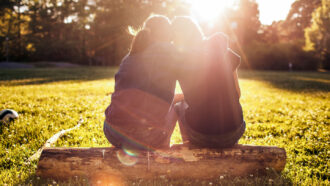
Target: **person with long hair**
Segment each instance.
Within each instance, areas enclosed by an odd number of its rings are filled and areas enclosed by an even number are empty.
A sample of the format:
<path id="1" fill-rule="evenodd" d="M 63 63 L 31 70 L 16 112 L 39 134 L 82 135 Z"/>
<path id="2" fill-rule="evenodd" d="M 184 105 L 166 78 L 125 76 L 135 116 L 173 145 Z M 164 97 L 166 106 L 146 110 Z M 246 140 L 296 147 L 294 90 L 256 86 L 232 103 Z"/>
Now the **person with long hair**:
<path id="1" fill-rule="evenodd" d="M 174 44 L 179 52 L 186 57 L 183 58 L 183 65 L 192 65 L 189 69 L 184 70 L 178 80 L 182 89 L 185 98 L 175 106 L 179 116 L 180 129 L 184 143 L 194 146 L 214 148 L 220 148 L 229 147 L 235 145 L 243 134 L 245 130 L 245 123 L 243 117 L 242 109 L 239 101 L 240 93 L 237 76 L 237 69 L 240 63 L 240 57 L 230 49 L 228 47 L 228 37 L 221 33 L 215 34 L 208 38 L 205 38 L 198 24 L 189 17 L 177 17 L 172 21 L 172 25 L 174 36 Z"/>
<path id="2" fill-rule="evenodd" d="M 169 121 L 166 117 L 170 111 L 170 107 L 174 94 L 176 79 L 171 70 L 166 67 L 175 59 L 175 49 L 171 42 L 172 33 L 171 30 L 171 23 L 167 17 L 158 15 L 152 15 L 144 23 L 141 31 L 139 31 L 132 41 L 130 52 L 123 58 L 118 71 L 115 76 L 115 92 L 112 94 L 111 103 L 105 111 L 104 133 L 110 143 L 117 148 L 129 149 L 146 150 L 164 148 L 169 148 L 170 137 L 173 131 L 175 124 L 175 120 Z"/>
<path id="3" fill-rule="evenodd" d="M 143 53 L 150 44 L 150 30 L 148 29 L 143 29 L 139 31 L 138 31 L 134 37 L 132 41 L 129 53 L 130 56 L 135 55 L 137 55 Z"/>

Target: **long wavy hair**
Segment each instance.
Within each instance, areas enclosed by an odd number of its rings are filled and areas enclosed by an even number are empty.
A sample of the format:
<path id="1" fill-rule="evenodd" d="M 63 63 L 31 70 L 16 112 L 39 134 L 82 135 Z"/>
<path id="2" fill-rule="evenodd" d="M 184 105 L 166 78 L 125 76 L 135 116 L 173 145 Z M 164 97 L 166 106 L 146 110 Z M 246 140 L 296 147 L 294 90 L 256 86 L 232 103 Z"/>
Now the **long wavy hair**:
<path id="1" fill-rule="evenodd" d="M 172 38 L 172 32 L 171 23 L 169 19 L 165 16 L 161 15 L 150 15 L 146 20 L 143 25 L 143 29 L 149 29 L 150 31 L 150 36 L 151 42 L 171 42 Z"/>
<path id="2" fill-rule="evenodd" d="M 134 37 L 131 44 L 130 51 L 130 55 L 134 54 L 141 53 L 150 45 L 150 31 L 147 29 L 143 29 L 139 31 L 138 31 Z"/>
<path id="3" fill-rule="evenodd" d="M 198 23 L 190 17 L 186 16 L 178 16 L 173 19 L 172 24 L 172 28 L 174 35 L 174 36 L 173 40 L 175 44 L 177 44 L 185 46 L 193 46 L 197 45 L 202 44 L 204 37 L 204 35 Z"/>
<path id="4" fill-rule="evenodd" d="M 128 31 L 131 35 L 135 36 L 134 37 L 131 44 L 130 50 L 130 54 L 134 54 L 142 52 L 151 44 L 155 42 L 171 42 L 172 38 L 172 32 L 171 23 L 169 19 L 165 16 L 159 15 L 151 15 L 144 21 L 143 26 L 143 27 L 135 30 L 133 27 L 129 26 Z"/>

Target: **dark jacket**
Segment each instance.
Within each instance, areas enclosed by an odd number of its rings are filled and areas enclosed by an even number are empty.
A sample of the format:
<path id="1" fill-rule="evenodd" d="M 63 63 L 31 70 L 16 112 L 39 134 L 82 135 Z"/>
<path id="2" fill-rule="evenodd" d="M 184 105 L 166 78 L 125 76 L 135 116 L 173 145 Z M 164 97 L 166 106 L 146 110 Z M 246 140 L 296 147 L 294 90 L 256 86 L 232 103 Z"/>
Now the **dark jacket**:
<path id="1" fill-rule="evenodd" d="M 189 126 L 196 131 L 206 134 L 215 135 L 224 134 L 235 130 L 243 124 L 242 108 L 239 102 L 239 97 L 237 93 L 234 80 L 233 71 L 236 70 L 240 62 L 240 57 L 222 45 L 221 41 L 223 41 L 216 37 L 209 40 L 205 41 L 205 45 L 200 47 L 200 57 L 192 57 L 188 55 L 186 60 L 191 61 L 196 67 L 189 70 L 185 71 L 183 75 L 178 78 L 185 97 L 185 100 L 189 107 L 187 108 L 185 118 Z M 199 60 L 198 62 L 194 60 Z"/>

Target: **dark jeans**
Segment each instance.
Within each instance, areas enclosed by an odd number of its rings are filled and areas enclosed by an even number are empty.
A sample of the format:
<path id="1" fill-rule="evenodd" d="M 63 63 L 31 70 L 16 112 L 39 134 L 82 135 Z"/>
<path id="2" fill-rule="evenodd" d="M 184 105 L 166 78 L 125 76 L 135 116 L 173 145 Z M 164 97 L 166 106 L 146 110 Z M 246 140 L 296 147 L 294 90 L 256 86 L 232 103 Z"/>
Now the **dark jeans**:
<path id="1" fill-rule="evenodd" d="M 109 142 L 114 146 L 120 148 L 133 149 L 140 150 L 163 149 L 169 148 L 171 135 L 172 135 L 177 119 L 176 113 L 175 112 L 174 107 L 171 107 L 168 112 L 165 123 L 163 123 L 162 129 L 157 130 L 157 128 L 154 130 L 150 130 L 150 127 L 145 126 L 137 125 L 133 128 L 121 128 L 117 130 L 110 124 L 104 121 L 104 128 L 103 126 L 104 133 Z"/>
<path id="2" fill-rule="evenodd" d="M 141 150 L 147 150 L 144 146 L 138 143 L 126 136 L 122 134 L 113 128 L 105 121 L 104 120 L 104 125 L 103 130 L 106 137 L 109 142 L 114 146 L 118 148 L 127 148 L 132 149 L 130 148 Z"/>
<path id="3" fill-rule="evenodd" d="M 179 117 L 179 124 L 182 137 L 183 141 L 194 146 L 200 147 L 213 148 L 222 148 L 231 147 L 235 145 L 242 136 L 245 131 L 246 125 L 244 121 L 243 122 L 239 128 L 235 130 L 225 134 L 217 135 L 209 135 L 201 133 L 192 129 L 186 121 L 185 116 L 185 111 L 188 107 L 188 106 L 185 101 L 181 102 L 180 102 L 175 105 L 175 110 Z"/>
<path id="4" fill-rule="evenodd" d="M 143 150 L 149 150 L 155 148 L 162 149 L 169 148 L 170 138 L 174 129 L 178 117 L 179 119 L 179 124 L 182 137 L 184 143 L 188 143 L 195 146 L 199 147 L 214 148 L 222 148 L 234 146 L 238 141 L 241 137 L 245 131 L 246 126 L 245 122 L 236 130 L 226 134 L 218 135 L 208 135 L 200 133 L 192 129 L 187 123 L 185 119 L 185 111 L 188 105 L 184 102 L 181 102 L 174 105 L 172 105 L 166 117 L 168 121 L 165 123 L 167 130 L 162 134 L 154 134 L 150 131 L 144 128 L 137 128 L 132 130 L 141 130 L 139 133 L 144 135 L 144 142 L 140 144 L 139 140 L 135 140 L 133 137 L 137 135 L 125 135 L 121 132 L 115 129 L 109 124 L 105 121 L 103 130 L 106 137 L 111 144 L 116 147 L 121 148 Z M 152 143 L 154 145 L 147 145 Z"/>

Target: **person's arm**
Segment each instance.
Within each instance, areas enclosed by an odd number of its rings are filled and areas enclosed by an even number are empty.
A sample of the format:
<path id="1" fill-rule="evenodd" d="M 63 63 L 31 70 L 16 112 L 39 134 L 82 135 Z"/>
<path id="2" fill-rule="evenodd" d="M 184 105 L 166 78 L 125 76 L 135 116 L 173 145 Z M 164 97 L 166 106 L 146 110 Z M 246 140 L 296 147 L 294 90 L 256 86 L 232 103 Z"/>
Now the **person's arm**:
<path id="1" fill-rule="evenodd" d="M 239 85 L 238 77 L 237 70 L 234 70 L 233 74 L 234 78 L 234 79 L 236 90 L 240 99 L 241 96 L 241 93 Z"/>
<path id="2" fill-rule="evenodd" d="M 241 93 L 239 85 L 237 70 L 241 62 L 241 57 L 231 49 L 229 47 L 227 50 L 227 54 L 229 58 L 230 62 L 232 66 L 234 81 L 236 90 L 239 97 L 240 99 Z"/>
<path id="3" fill-rule="evenodd" d="M 173 102 L 174 104 L 180 102 L 184 100 L 184 95 L 182 94 L 175 94 L 173 100 Z"/>

